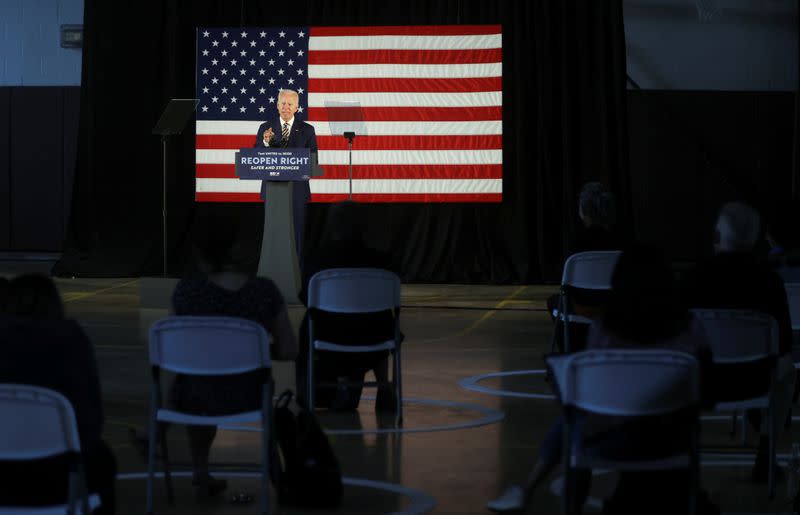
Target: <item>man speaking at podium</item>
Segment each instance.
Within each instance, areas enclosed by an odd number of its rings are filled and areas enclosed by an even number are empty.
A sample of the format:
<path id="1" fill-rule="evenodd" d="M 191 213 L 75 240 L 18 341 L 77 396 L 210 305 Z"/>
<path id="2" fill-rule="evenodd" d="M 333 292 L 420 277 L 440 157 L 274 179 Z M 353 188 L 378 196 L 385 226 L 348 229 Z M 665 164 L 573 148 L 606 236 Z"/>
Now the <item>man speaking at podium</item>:
<path id="1" fill-rule="evenodd" d="M 314 155 L 318 150 L 314 126 L 295 118 L 299 105 L 299 96 L 296 91 L 288 89 L 282 89 L 278 96 L 277 106 L 279 114 L 279 118 L 269 122 L 262 123 L 259 127 L 254 147 L 282 148 L 309 148 L 312 155 L 312 163 L 316 162 Z M 307 181 L 294 181 L 293 188 L 293 217 L 295 232 L 295 241 L 298 258 L 302 267 L 303 257 L 302 253 L 306 206 L 310 198 L 310 189 Z M 266 189 L 266 182 L 262 180 L 261 193 L 261 198 L 265 199 Z"/>

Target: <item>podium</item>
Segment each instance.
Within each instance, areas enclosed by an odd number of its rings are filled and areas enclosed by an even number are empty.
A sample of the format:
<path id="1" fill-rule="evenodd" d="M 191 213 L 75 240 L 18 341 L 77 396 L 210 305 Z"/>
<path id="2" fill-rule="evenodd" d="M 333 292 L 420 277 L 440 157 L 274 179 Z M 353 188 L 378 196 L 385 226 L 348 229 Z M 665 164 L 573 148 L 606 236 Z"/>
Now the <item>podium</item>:
<path id="1" fill-rule="evenodd" d="M 257 180 L 266 181 L 266 203 L 264 213 L 264 227 L 257 275 L 272 278 L 280 290 L 287 304 L 298 304 L 302 278 L 298 259 L 293 216 L 293 197 L 292 192 L 295 182 L 307 181 L 312 177 L 321 176 L 323 172 L 316 162 L 316 154 L 311 154 L 309 148 L 262 148 L 242 148 L 236 155 L 236 174 L 242 180 Z"/>

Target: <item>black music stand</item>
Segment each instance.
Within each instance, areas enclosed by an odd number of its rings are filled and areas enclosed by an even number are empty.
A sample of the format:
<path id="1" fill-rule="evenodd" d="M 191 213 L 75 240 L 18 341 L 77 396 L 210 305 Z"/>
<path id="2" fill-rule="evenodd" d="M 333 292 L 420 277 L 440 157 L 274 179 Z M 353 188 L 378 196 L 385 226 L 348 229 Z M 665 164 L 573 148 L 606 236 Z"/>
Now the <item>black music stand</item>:
<path id="1" fill-rule="evenodd" d="M 199 102 L 199 99 L 171 99 L 162 113 L 156 125 L 152 130 L 152 134 L 161 135 L 162 147 L 162 235 L 163 265 L 162 274 L 165 278 L 167 274 L 167 211 L 166 158 L 167 152 L 166 148 L 167 136 L 180 135 Z"/>

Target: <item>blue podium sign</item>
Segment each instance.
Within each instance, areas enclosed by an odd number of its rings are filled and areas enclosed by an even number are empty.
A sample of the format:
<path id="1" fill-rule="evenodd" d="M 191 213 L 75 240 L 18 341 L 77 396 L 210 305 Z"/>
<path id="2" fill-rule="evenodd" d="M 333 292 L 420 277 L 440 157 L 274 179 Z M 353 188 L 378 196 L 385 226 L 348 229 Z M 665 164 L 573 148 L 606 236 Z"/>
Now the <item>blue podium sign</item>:
<path id="1" fill-rule="evenodd" d="M 280 181 L 308 181 L 312 174 L 312 162 L 309 148 L 242 148 L 236 154 L 235 173 L 240 179 L 253 180 Z"/>

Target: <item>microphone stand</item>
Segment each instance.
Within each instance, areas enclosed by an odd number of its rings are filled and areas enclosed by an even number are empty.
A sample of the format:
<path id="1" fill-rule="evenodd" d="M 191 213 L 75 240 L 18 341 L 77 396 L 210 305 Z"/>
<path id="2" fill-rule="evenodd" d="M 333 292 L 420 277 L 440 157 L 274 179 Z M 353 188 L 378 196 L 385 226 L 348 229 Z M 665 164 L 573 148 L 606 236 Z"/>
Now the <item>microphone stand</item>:
<path id="1" fill-rule="evenodd" d="M 352 170 L 353 172 L 352 163 L 352 148 L 353 140 L 356 136 L 355 132 L 344 132 L 343 135 L 348 141 L 349 167 L 348 169 L 349 173 L 349 193 L 348 200 L 351 201 L 353 200 L 352 193 L 352 183 L 353 177 Z"/>

